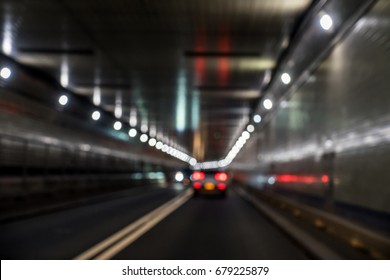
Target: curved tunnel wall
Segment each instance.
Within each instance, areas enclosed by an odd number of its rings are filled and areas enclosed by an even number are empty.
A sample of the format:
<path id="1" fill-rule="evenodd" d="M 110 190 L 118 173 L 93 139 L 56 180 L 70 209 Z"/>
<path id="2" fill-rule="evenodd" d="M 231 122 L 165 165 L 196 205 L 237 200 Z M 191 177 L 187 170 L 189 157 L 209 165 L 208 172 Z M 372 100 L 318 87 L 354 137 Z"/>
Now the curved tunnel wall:
<path id="1" fill-rule="evenodd" d="M 351 31 L 331 52 L 308 79 L 303 86 L 291 95 L 290 99 L 281 103 L 280 107 L 273 117 L 251 141 L 251 145 L 242 154 L 239 160 L 242 164 L 249 161 L 245 166 L 257 166 L 250 172 L 237 173 L 237 177 L 258 186 L 263 184 L 271 189 L 297 193 L 324 199 L 329 195 L 329 184 L 332 184 L 331 200 L 390 214 L 390 173 L 388 172 L 390 164 L 390 109 L 389 81 L 390 63 L 390 27 L 389 23 L 390 5 L 389 1 L 379 1 L 368 14 L 359 20 Z M 272 175 L 276 182 L 270 186 L 267 181 Z"/>
<path id="2" fill-rule="evenodd" d="M 59 105 L 58 101 L 61 91 L 36 77 L 28 75 L 16 65 L 11 80 L 0 80 L 0 194 L 2 203 L 15 201 L 20 198 L 32 200 L 34 196 L 50 194 L 60 195 L 65 192 L 70 192 L 110 190 L 154 182 L 160 184 L 165 178 L 164 174 L 173 168 L 177 167 L 178 163 L 164 158 L 152 149 L 135 139 L 130 139 L 125 131 L 117 132 L 113 131 L 109 116 L 104 117 L 101 126 L 93 121 L 90 116 L 92 108 L 86 104 L 71 99 L 69 106 L 78 106 L 82 114 L 78 115 Z M 2 66 L 4 61 L 0 60 Z"/>
<path id="3" fill-rule="evenodd" d="M 48 164 L 50 168 L 86 169 L 119 170 L 126 170 L 137 162 L 144 160 L 138 155 L 131 152 L 132 148 L 127 143 L 101 135 L 98 131 L 94 131 L 85 124 L 73 118 L 46 106 L 8 90 L 1 89 L 0 113 L 2 148 L 0 160 L 3 166 L 20 166 L 24 164 L 32 168 L 41 168 Z M 44 150 L 49 147 L 53 153 L 63 153 L 62 158 L 60 154 L 48 163 L 44 159 L 46 155 Z M 66 162 L 73 157 L 79 157 L 73 163 Z M 25 159 L 24 149 L 28 149 Z M 86 161 L 89 156 L 90 160 Z"/>
<path id="4" fill-rule="evenodd" d="M 0 79 L 0 133 L 6 137 L 11 136 L 27 141 L 33 145 L 37 144 L 50 145 L 70 153 L 79 151 L 93 157 L 93 155 L 111 159 L 104 167 L 109 168 L 120 169 L 120 165 L 113 165 L 111 161 L 118 161 L 122 163 L 122 167 L 130 162 L 138 161 L 148 164 L 175 167 L 181 164 L 171 159 L 143 144 L 136 138 L 130 138 L 125 129 L 125 122 L 121 131 L 113 130 L 113 124 L 117 119 L 111 114 L 93 105 L 87 98 L 75 95 L 59 85 L 51 76 L 44 72 L 21 65 L 6 56 L 0 55 L 0 67 L 8 66 L 13 70 L 10 79 Z M 8 156 L 7 161 L 2 164 L 20 165 L 21 161 L 18 157 Z M 58 101 L 64 93 L 69 99 L 69 103 L 62 107 Z M 91 115 L 94 110 L 99 110 L 101 114 L 99 121 L 93 121 Z M 7 156 L 7 147 L 1 147 L 3 159 Z M 52 165 L 61 164 L 61 159 L 50 163 Z M 93 166 L 97 161 L 90 161 Z M 26 160 L 33 159 L 29 155 Z M 43 155 L 39 151 L 35 154 Z M 37 162 L 37 166 L 44 162 Z M 81 158 L 79 164 L 83 164 Z"/>
<path id="5" fill-rule="evenodd" d="M 92 132 L 84 125 L 70 116 L 66 116 L 55 110 L 8 90 L 0 89 L 0 121 L 2 125 L 0 129 L 0 198 L 1 203 L 0 212 L 3 208 L 7 210 L 17 205 L 22 200 L 34 201 L 46 199 L 53 200 L 53 196 L 60 198 L 68 196 L 77 197 L 87 193 L 112 191 L 150 183 L 162 184 L 165 180 L 164 171 L 168 168 L 158 161 L 152 161 L 130 152 L 130 144 L 103 136 L 97 132 Z"/>

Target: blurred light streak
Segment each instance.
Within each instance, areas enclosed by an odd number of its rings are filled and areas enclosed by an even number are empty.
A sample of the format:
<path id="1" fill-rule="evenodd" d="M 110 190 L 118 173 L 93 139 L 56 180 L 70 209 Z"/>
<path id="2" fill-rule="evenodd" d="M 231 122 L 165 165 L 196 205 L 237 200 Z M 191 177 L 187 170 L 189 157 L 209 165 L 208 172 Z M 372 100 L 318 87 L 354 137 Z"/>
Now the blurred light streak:
<path id="1" fill-rule="evenodd" d="M 137 110 L 136 112 L 135 108 L 131 108 L 130 111 L 129 123 L 131 127 L 135 127 L 137 124 Z"/>
<path id="2" fill-rule="evenodd" d="M 115 99 L 115 105 L 114 114 L 116 118 L 120 119 L 122 116 L 122 95 L 120 91 L 119 90 L 116 94 Z"/>
<path id="3" fill-rule="evenodd" d="M 260 160 L 263 162 L 285 162 L 303 159 L 309 157 L 317 157 L 327 152 L 332 148 L 332 150 L 338 153 L 347 152 L 363 148 L 367 148 L 382 145 L 390 145 L 390 129 L 389 120 L 382 120 L 381 123 L 374 127 L 372 123 L 368 123 L 355 129 L 332 135 L 331 139 L 328 139 L 324 142 L 314 139 L 305 143 L 290 147 L 285 149 L 281 149 L 271 152 L 267 152 L 259 155 Z"/>
<path id="4" fill-rule="evenodd" d="M 197 130 L 199 127 L 199 120 L 200 110 L 199 93 L 198 91 L 194 91 L 192 96 L 191 109 L 191 126 L 192 130 Z"/>
<path id="5" fill-rule="evenodd" d="M 223 57 L 218 59 L 218 77 L 219 85 L 222 86 L 226 86 L 228 82 L 229 78 L 229 60 L 227 57 Z M 231 48 L 230 45 L 230 39 L 227 30 L 226 30 L 220 39 L 218 43 L 218 51 L 222 53 L 229 53 Z"/>
<path id="6" fill-rule="evenodd" d="M 221 86 L 225 86 L 228 84 L 229 74 L 229 63 L 228 58 L 220 58 L 218 61 L 218 77 L 219 85 Z"/>
<path id="7" fill-rule="evenodd" d="M 60 80 L 61 86 L 65 88 L 68 87 L 69 83 L 69 69 L 68 60 L 66 56 L 64 56 L 62 60 L 61 67 Z"/>
<path id="8" fill-rule="evenodd" d="M 206 59 L 203 57 L 199 57 L 195 58 L 195 76 L 198 84 L 200 85 L 204 82 L 204 78 L 206 65 Z M 196 37 L 196 42 L 195 51 L 199 53 L 205 52 L 206 50 L 206 37 L 203 31 L 199 31 Z"/>
<path id="9" fill-rule="evenodd" d="M 179 77 L 177 85 L 176 108 L 176 127 L 177 131 L 182 132 L 185 130 L 186 126 L 186 110 L 187 112 L 186 103 L 186 79 L 183 75 L 179 75 Z"/>
<path id="10" fill-rule="evenodd" d="M 279 183 L 295 183 L 312 184 L 320 182 L 323 182 L 320 180 L 322 179 L 315 176 L 302 175 L 282 174 L 280 175 L 276 175 L 275 177 L 275 181 Z"/>
<path id="11" fill-rule="evenodd" d="M 3 33 L 2 50 L 4 54 L 9 55 L 11 55 L 13 50 L 13 32 L 12 19 L 10 13 L 6 13 L 4 17 L 5 18 L 4 22 Z"/>
<path id="12" fill-rule="evenodd" d="M 99 86 L 95 86 L 93 92 L 93 103 L 95 106 L 99 106 L 101 103 L 101 90 Z"/>

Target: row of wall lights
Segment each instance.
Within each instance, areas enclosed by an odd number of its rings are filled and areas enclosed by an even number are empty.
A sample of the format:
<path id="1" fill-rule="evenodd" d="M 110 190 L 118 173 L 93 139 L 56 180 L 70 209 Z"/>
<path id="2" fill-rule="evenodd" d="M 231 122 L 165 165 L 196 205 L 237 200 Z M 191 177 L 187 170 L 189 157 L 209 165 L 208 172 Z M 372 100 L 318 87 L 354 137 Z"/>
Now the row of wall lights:
<path id="1" fill-rule="evenodd" d="M 197 163 L 196 159 L 181 151 L 177 150 L 177 149 L 166 144 L 161 141 L 157 141 L 154 137 L 150 137 L 145 133 L 140 134 L 140 141 L 143 143 L 148 143 L 148 145 L 168 154 L 171 156 L 188 163 L 193 166 Z M 3 67 L 0 71 L 0 77 L 3 79 L 10 79 L 12 72 L 8 67 Z M 58 99 L 58 103 L 62 106 L 66 106 L 69 102 L 69 98 L 66 94 L 62 94 Z M 91 118 L 95 121 L 97 121 L 100 119 L 101 115 L 100 111 L 96 110 L 91 114 Z M 118 120 L 113 123 L 113 128 L 117 131 L 121 130 L 123 126 L 121 121 Z M 128 133 L 129 137 L 133 138 L 137 136 L 138 132 L 135 128 L 131 128 Z"/>
<path id="2" fill-rule="evenodd" d="M 178 150 L 152 138 L 149 139 L 148 135 L 144 133 L 140 135 L 140 141 L 144 143 L 148 142 L 149 145 L 157 148 L 155 149 L 161 150 L 179 159 L 199 168 L 209 168 L 224 167 L 230 164 L 240 151 L 250 137 L 250 133 L 253 133 L 255 129 L 254 125 L 248 123 L 248 125 L 225 158 L 219 161 L 215 161 L 204 163 L 197 163 L 196 159 Z M 326 31 L 332 30 L 333 24 L 332 18 L 327 14 L 323 13 L 320 19 L 320 26 Z M 0 77 L 4 79 L 10 79 L 12 72 L 8 67 L 3 67 L 0 71 Z M 291 83 L 292 79 L 288 73 L 283 73 L 280 78 L 283 84 L 287 85 Z M 67 95 L 61 95 L 58 100 L 60 105 L 64 106 L 68 103 L 69 99 Z M 264 108 L 268 110 L 272 109 L 273 105 L 272 101 L 268 98 L 263 101 Z M 97 110 L 92 113 L 91 117 L 94 121 L 98 121 L 102 115 Z M 253 122 L 257 124 L 261 122 L 262 118 L 259 114 L 253 115 Z M 118 131 L 122 129 L 122 122 L 116 121 L 113 126 L 114 129 Z M 135 128 L 131 128 L 128 133 L 130 137 L 134 138 L 137 134 L 137 130 Z"/>
<path id="3" fill-rule="evenodd" d="M 154 147 L 158 150 L 160 150 L 178 159 L 188 163 L 193 166 L 197 163 L 197 160 L 183 152 L 180 151 L 175 148 L 163 143 L 164 142 L 158 141 L 154 137 L 150 137 L 145 133 L 140 134 L 140 140 L 143 144 L 147 142 L 149 146 Z M 61 95 L 58 101 L 60 105 L 65 106 L 68 102 L 68 97 L 65 95 Z M 113 127 L 116 131 L 120 131 L 123 126 L 121 121 L 118 120 L 114 122 Z M 101 116 L 100 112 L 97 110 L 92 113 L 91 117 L 94 121 L 98 121 Z M 129 137 L 133 138 L 137 136 L 138 132 L 135 128 L 131 128 L 128 133 Z"/>
<path id="4" fill-rule="evenodd" d="M 250 122 L 239 138 L 223 160 L 200 163 L 196 165 L 197 168 L 202 169 L 216 168 L 221 167 L 219 168 L 225 167 L 230 164 L 247 142 L 252 134 L 255 130 L 255 126 Z M 328 14 L 324 13 L 320 13 L 320 18 L 319 23 L 323 30 L 327 31 L 331 31 L 333 26 L 333 20 Z M 284 85 L 288 85 L 292 82 L 292 78 L 289 73 L 285 72 L 280 75 L 281 80 Z M 271 110 L 273 106 L 273 103 L 271 99 L 268 98 L 263 101 L 263 107 L 267 110 Z M 253 117 L 253 123 L 258 124 L 263 120 L 260 114 L 255 114 Z"/>

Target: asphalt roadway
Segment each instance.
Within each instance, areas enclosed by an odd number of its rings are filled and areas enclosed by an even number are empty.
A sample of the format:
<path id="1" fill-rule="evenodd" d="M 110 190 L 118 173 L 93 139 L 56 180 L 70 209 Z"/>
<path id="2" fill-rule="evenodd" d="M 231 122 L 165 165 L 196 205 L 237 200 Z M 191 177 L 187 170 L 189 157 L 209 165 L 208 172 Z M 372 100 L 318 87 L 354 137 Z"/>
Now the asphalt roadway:
<path id="1" fill-rule="evenodd" d="M 308 255 L 284 233 L 258 211 L 231 190 L 225 199 L 213 197 L 198 197 L 185 200 L 175 209 L 160 221 L 144 229 L 138 237 L 130 236 L 134 241 L 120 250 L 110 258 L 115 259 L 254 259 L 308 259 Z M 0 259 L 72 259 L 126 227 L 133 225 L 155 209 L 165 203 L 169 206 L 172 200 L 184 191 L 179 188 L 159 188 L 145 187 L 145 192 L 134 192 L 105 201 L 95 202 L 72 208 L 0 224 Z M 166 212 L 158 209 L 155 214 Z"/>

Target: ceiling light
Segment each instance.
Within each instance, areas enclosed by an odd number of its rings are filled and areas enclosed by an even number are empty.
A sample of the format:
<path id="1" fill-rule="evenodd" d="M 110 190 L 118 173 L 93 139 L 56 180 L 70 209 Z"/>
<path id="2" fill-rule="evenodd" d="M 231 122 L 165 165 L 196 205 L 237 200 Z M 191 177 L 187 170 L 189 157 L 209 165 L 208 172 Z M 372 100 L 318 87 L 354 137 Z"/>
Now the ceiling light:
<path id="1" fill-rule="evenodd" d="M 160 150 L 163 146 L 163 143 L 160 141 L 158 141 L 155 146 L 156 148 L 156 149 Z"/>
<path id="2" fill-rule="evenodd" d="M 260 123 L 261 121 L 261 116 L 258 114 L 257 114 L 253 116 L 253 121 L 256 123 Z"/>
<path id="3" fill-rule="evenodd" d="M 327 139 L 329 140 L 326 140 L 325 145 L 326 148 L 331 148 L 333 145 L 333 141 L 331 139 Z"/>
<path id="4" fill-rule="evenodd" d="M 132 138 L 136 136 L 137 134 L 137 130 L 133 128 L 131 129 L 130 129 L 128 133 L 131 138 L 132 136 Z"/>
<path id="5" fill-rule="evenodd" d="M 65 95 L 61 95 L 58 101 L 60 105 L 64 106 L 65 105 L 68 103 L 68 97 Z"/>
<path id="6" fill-rule="evenodd" d="M 251 133 L 254 131 L 254 126 L 251 124 L 250 123 L 247 127 L 247 131 Z"/>
<path id="7" fill-rule="evenodd" d="M 11 75 L 11 70 L 7 67 L 3 67 L 5 68 L 2 68 L 0 72 L 0 76 L 4 79 L 8 79 Z"/>
<path id="8" fill-rule="evenodd" d="M 99 120 L 101 115 L 99 111 L 94 111 L 92 114 L 92 119 L 96 121 Z"/>
<path id="9" fill-rule="evenodd" d="M 195 158 L 191 158 L 189 161 L 189 164 L 193 166 L 196 165 L 197 161 Z"/>
<path id="10" fill-rule="evenodd" d="M 326 30 L 330 30 L 333 25 L 333 21 L 331 17 L 327 14 L 325 14 L 321 17 L 320 22 L 320 24 L 323 29 Z"/>
<path id="11" fill-rule="evenodd" d="M 242 134 L 243 139 L 248 140 L 250 137 L 250 133 L 246 131 L 245 130 Z"/>
<path id="12" fill-rule="evenodd" d="M 142 134 L 140 137 L 140 141 L 144 143 L 147 141 L 148 141 L 148 136 L 146 134 Z"/>
<path id="13" fill-rule="evenodd" d="M 265 101 L 264 99 L 263 105 L 265 109 L 270 110 L 272 107 L 272 101 L 270 99 L 266 99 Z"/>
<path id="14" fill-rule="evenodd" d="M 156 145 L 156 141 L 157 142 L 155 138 L 151 138 L 148 143 L 149 145 L 153 147 L 154 146 Z"/>
<path id="15" fill-rule="evenodd" d="M 120 121 L 116 121 L 114 124 L 114 126 L 113 126 L 115 130 L 120 130 L 122 127 L 122 123 Z"/>
<path id="16" fill-rule="evenodd" d="M 281 79 L 283 83 L 287 85 L 288 84 L 291 82 L 291 78 L 289 74 L 288 73 L 284 73 L 281 75 Z"/>
<path id="17" fill-rule="evenodd" d="M 246 143 L 246 139 L 244 139 L 241 135 L 237 141 L 239 143 L 245 144 Z"/>
<path id="18" fill-rule="evenodd" d="M 242 148 L 244 144 L 241 142 L 237 141 L 235 145 L 236 146 L 241 149 Z"/>

